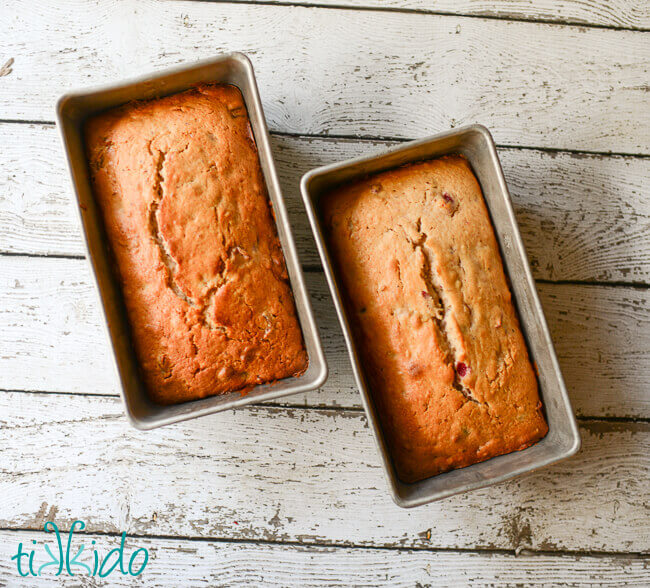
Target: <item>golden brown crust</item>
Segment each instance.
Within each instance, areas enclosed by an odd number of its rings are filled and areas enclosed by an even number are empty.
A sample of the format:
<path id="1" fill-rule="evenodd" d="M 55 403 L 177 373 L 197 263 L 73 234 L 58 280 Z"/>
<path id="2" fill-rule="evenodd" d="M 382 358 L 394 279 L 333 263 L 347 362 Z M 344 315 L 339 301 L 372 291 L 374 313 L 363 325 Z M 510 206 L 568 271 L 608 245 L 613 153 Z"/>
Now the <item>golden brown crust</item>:
<path id="1" fill-rule="evenodd" d="M 387 171 L 339 188 L 324 199 L 325 220 L 337 266 L 346 291 L 348 305 L 370 386 L 400 479 L 411 482 L 530 446 L 544 436 L 548 429 L 541 410 L 536 381 L 507 284 L 496 240 L 479 185 L 465 159 L 457 155 Z"/>
<path id="2" fill-rule="evenodd" d="M 228 392 L 302 373 L 306 369 L 307 358 L 284 263 L 245 106 L 238 88 L 227 85 L 207 85 L 154 101 L 132 103 L 90 119 L 86 126 L 86 145 L 95 194 L 101 208 L 107 232 L 117 263 L 136 350 L 150 396 L 159 403 L 170 404 Z"/>

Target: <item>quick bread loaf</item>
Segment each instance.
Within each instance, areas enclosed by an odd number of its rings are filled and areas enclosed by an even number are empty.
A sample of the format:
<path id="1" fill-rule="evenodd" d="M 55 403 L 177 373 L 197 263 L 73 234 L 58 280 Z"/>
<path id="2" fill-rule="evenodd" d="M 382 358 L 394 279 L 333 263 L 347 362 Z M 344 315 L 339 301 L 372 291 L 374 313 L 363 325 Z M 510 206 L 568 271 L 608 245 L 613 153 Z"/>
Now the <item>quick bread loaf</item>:
<path id="1" fill-rule="evenodd" d="M 393 169 L 335 189 L 321 200 L 327 236 L 343 288 L 343 294 L 369 386 L 398 476 L 405 482 L 414 482 L 451 469 L 464 467 L 502 454 L 526 448 L 544 437 L 548 429 L 542 413 L 536 378 L 514 308 L 496 240 L 481 190 L 467 161 L 462 156 L 451 156 Z"/>
<path id="2" fill-rule="evenodd" d="M 149 395 L 158 403 L 171 404 L 238 390 L 302 373 L 307 368 L 307 357 L 245 104 L 239 89 L 230 85 L 202 85 L 186 92 L 150 101 L 131 103 L 88 120 L 85 130 L 86 146 L 94 192 L 101 209 L 108 238 L 115 258 L 135 348 Z"/>

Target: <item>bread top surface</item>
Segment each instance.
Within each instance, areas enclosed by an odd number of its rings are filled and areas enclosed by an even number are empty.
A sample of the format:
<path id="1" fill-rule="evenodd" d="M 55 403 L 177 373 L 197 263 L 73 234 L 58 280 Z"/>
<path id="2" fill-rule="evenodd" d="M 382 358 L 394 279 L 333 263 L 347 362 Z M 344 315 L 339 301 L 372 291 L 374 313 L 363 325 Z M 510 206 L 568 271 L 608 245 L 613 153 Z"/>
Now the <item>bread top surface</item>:
<path id="1" fill-rule="evenodd" d="M 95 195 L 102 210 L 106 230 L 118 267 L 135 346 L 149 393 L 158 403 L 169 404 L 235 390 L 301 373 L 306 368 L 307 358 L 285 266 L 246 109 L 240 90 L 230 85 L 203 85 L 182 93 L 150 101 L 131 103 L 88 120 L 85 131 L 87 151 Z"/>
<path id="2" fill-rule="evenodd" d="M 329 241 L 344 288 L 347 307 L 373 397 L 400 479 L 410 482 L 526 447 L 547 434 L 534 373 L 512 301 L 495 236 L 480 188 L 466 160 L 461 156 L 450 156 L 386 171 L 339 188 L 324 197 L 322 204 Z"/>

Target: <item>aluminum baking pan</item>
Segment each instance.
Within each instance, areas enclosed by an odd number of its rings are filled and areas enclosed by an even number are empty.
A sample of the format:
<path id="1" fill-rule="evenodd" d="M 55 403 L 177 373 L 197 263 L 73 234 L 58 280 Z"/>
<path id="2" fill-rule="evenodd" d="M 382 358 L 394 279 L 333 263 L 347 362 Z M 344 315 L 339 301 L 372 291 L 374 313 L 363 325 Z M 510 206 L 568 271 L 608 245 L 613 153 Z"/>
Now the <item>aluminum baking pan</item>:
<path id="1" fill-rule="evenodd" d="M 527 259 L 494 143 L 486 127 L 474 125 L 405 144 L 378 155 L 357 158 L 312 170 L 302 177 L 301 189 L 318 248 L 349 352 L 354 374 L 378 448 L 393 498 L 400 507 L 412 507 L 467 491 L 498 483 L 566 458 L 576 453 L 580 446 L 580 436 Z M 405 164 L 450 154 L 462 154 L 467 158 L 481 186 L 497 237 L 523 331 L 532 360 L 536 363 L 541 396 L 550 430 L 543 440 L 525 450 L 493 458 L 480 463 L 434 476 L 416 483 L 404 483 L 397 476 L 375 409 L 341 293 L 341 283 L 330 255 L 320 208 L 321 197 L 338 185 Z"/>
<path id="2" fill-rule="evenodd" d="M 148 429 L 199 416 L 314 389 L 322 385 L 327 378 L 327 367 L 275 170 L 265 121 L 252 66 L 247 57 L 239 52 L 145 76 L 115 85 L 64 95 L 57 103 L 58 124 L 77 200 L 87 251 L 97 287 L 121 385 L 121 392 L 130 421 L 137 428 Z M 120 287 L 113 270 L 110 252 L 100 212 L 93 196 L 83 142 L 83 125 L 87 118 L 104 110 L 135 100 L 156 98 L 183 91 L 201 83 L 225 83 L 237 86 L 243 94 L 256 144 L 285 259 L 309 361 L 308 369 L 303 375 L 284 379 L 274 383 L 254 386 L 246 395 L 235 392 L 171 406 L 162 406 L 150 401 L 140 376 Z"/>

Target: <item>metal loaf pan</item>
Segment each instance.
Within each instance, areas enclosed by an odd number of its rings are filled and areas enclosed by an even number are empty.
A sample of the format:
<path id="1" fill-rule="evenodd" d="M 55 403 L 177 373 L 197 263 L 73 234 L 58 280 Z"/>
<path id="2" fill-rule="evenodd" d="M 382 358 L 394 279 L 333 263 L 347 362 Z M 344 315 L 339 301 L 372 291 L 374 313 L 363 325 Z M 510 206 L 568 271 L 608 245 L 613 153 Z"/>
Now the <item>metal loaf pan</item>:
<path id="1" fill-rule="evenodd" d="M 580 437 L 529 266 L 496 150 L 491 135 L 485 127 L 477 125 L 466 127 L 402 145 L 378 155 L 358 158 L 312 170 L 302 177 L 301 190 L 347 345 L 355 377 L 378 448 L 393 498 L 400 507 L 412 507 L 470 490 L 498 483 L 566 458 L 576 453 L 580 446 Z M 320 199 L 335 186 L 405 164 L 451 154 L 461 154 L 466 157 L 480 183 L 497 237 L 523 331 L 532 360 L 536 363 L 541 396 L 550 430 L 543 440 L 525 450 L 493 458 L 483 462 L 445 473 L 411 484 L 402 482 L 396 474 L 366 380 L 341 293 L 341 284 L 329 253 L 325 227 L 321 218 Z"/>
<path id="2" fill-rule="evenodd" d="M 130 422 L 139 429 L 149 429 L 187 419 L 318 388 L 327 379 L 327 367 L 296 250 L 273 161 L 269 138 L 252 66 L 248 58 L 239 52 L 106 87 L 64 95 L 57 103 L 58 124 L 77 200 L 89 260 L 94 274 L 121 385 L 121 393 Z M 308 370 L 299 377 L 287 378 L 274 383 L 254 386 L 246 395 L 236 392 L 170 406 L 161 406 L 150 400 L 140 377 L 121 291 L 112 267 L 112 259 L 99 208 L 93 196 L 84 146 L 83 125 L 87 118 L 102 111 L 135 100 L 152 99 L 184 91 L 200 83 L 225 83 L 237 86 L 243 94 L 255 140 L 284 255 L 309 361 Z"/>

